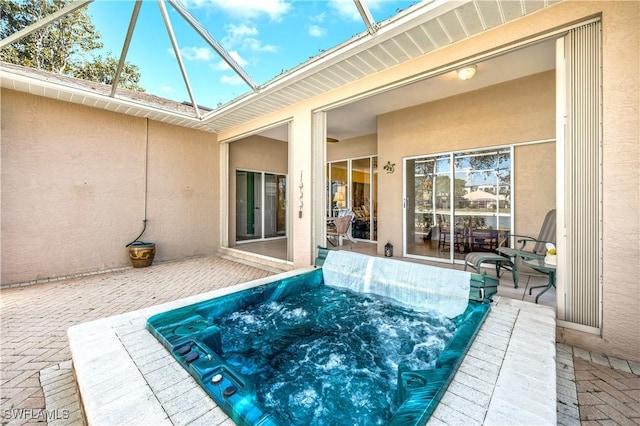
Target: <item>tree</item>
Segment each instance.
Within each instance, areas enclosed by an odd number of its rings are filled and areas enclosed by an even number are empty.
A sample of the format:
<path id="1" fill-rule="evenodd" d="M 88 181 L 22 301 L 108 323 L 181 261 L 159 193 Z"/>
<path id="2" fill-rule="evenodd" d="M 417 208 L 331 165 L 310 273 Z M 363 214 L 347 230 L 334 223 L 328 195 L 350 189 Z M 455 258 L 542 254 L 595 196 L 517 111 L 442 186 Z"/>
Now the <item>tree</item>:
<path id="1" fill-rule="evenodd" d="M 117 68 L 117 60 L 109 54 L 104 60 L 101 56 L 89 56 L 90 53 L 103 47 L 100 34 L 92 23 L 86 7 L 82 7 L 0 50 L 0 60 L 11 63 L 107 84 L 111 83 Z M 48 16 L 69 4 L 72 0 L 0 0 L 0 38 L 4 38 Z M 119 81 L 121 86 L 133 90 L 144 91 L 138 84 L 140 77 L 137 66 L 126 63 Z M 107 73 L 111 69 L 111 76 Z"/>
<path id="2" fill-rule="evenodd" d="M 74 76 L 85 80 L 100 82 L 111 85 L 117 70 L 118 62 L 112 55 L 108 54 L 104 59 L 99 55 L 94 57 L 93 61 L 82 64 L 74 71 Z M 122 70 L 119 82 L 119 86 L 130 90 L 145 91 L 138 84 L 140 79 L 140 75 L 137 65 L 133 65 L 129 63 L 125 63 Z"/>

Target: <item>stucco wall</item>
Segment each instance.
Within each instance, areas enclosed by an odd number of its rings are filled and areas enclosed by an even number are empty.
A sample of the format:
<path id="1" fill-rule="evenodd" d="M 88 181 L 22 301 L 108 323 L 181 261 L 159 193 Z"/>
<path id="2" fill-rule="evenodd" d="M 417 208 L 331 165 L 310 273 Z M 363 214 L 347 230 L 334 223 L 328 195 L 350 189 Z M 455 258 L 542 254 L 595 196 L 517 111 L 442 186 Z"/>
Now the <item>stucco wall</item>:
<path id="1" fill-rule="evenodd" d="M 396 164 L 395 174 L 381 173 L 379 178 L 378 239 L 378 252 L 382 254 L 383 246 L 389 240 L 398 252 L 402 254 L 402 196 L 403 158 L 407 157 L 485 147 L 509 145 L 555 138 L 555 75 L 551 71 L 452 97 L 382 115 L 378 119 L 378 164 L 385 164 L 389 161 Z M 555 145 L 547 143 L 540 146 L 517 147 L 514 154 L 516 231 L 525 235 L 537 235 L 544 215 L 550 209 L 555 207 Z M 531 152 L 543 155 L 530 156 Z"/>
<path id="2" fill-rule="evenodd" d="M 120 267 L 129 265 L 126 245 L 141 232 L 145 210 L 145 179 L 147 143 L 147 120 L 3 89 L 1 102 L 2 182 L 2 249 L 2 284 L 17 283 Z M 215 252 L 218 246 L 218 150 L 214 134 L 174 127 L 148 121 L 148 177 L 147 230 L 142 239 L 157 244 L 157 261 Z"/>
<path id="3" fill-rule="evenodd" d="M 229 240 L 229 246 L 234 248 L 236 237 L 236 170 L 261 171 L 287 175 L 288 165 L 288 143 L 277 140 L 260 136 L 251 136 L 246 138 L 229 143 L 229 174 L 228 178 L 229 184 L 229 226 L 228 230 Z"/>
<path id="4" fill-rule="evenodd" d="M 327 143 L 327 161 L 333 161 L 359 157 L 369 156 L 377 154 L 377 134 L 372 134 L 343 140 L 336 143 Z"/>

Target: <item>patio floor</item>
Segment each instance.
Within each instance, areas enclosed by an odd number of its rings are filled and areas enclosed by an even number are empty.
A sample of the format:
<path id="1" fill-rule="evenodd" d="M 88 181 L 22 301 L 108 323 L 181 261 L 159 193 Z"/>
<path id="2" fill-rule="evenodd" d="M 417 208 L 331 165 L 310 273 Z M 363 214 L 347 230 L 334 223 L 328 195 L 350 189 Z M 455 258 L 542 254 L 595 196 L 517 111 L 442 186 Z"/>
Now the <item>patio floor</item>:
<path id="1" fill-rule="evenodd" d="M 157 264 L 149 268 L 121 270 L 1 290 L 1 406 L 2 424 L 18 425 L 36 422 L 56 424 L 83 424 L 77 399 L 75 383 L 70 368 L 71 355 L 66 330 L 73 325 L 128 312 L 268 276 L 274 271 L 216 256 Z M 574 348 L 557 345 L 558 424 L 579 424 L 577 410 L 572 405 L 571 385 L 577 385 L 582 424 L 640 424 L 640 364 L 611 359 Z M 506 298 L 510 290 L 506 280 L 499 288 Z"/>

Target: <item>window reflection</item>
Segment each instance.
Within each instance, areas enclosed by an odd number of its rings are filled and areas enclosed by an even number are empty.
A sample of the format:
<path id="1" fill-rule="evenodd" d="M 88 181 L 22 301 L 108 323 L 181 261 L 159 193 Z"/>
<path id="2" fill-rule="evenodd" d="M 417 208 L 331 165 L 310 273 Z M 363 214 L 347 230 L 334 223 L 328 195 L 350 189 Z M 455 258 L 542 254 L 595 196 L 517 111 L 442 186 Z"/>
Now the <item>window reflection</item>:
<path id="1" fill-rule="evenodd" d="M 378 165 L 376 155 L 371 157 L 357 158 L 331 162 L 327 163 L 326 171 L 327 175 L 327 217 L 336 217 L 348 212 L 353 214 L 354 218 L 351 230 L 352 237 L 360 240 L 377 241 L 377 203 Z"/>
<path id="2" fill-rule="evenodd" d="M 406 242 L 407 254 L 447 259 L 463 259 L 465 254 L 471 251 L 493 251 L 511 227 L 511 151 L 508 149 L 475 151 L 421 157 L 407 160 L 406 165 Z"/>

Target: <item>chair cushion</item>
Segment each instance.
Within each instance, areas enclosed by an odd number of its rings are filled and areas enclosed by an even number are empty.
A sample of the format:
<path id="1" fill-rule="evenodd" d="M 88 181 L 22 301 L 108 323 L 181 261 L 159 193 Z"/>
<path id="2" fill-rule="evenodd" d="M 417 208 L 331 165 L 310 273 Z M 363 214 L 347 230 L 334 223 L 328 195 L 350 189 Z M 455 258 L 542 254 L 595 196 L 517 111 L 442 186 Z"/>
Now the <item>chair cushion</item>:
<path id="1" fill-rule="evenodd" d="M 507 264 L 512 266 L 512 263 L 510 259 L 504 256 L 495 253 L 487 252 L 469 252 L 465 257 L 465 263 L 472 267 L 477 271 L 480 271 L 481 264 L 485 262 L 499 262 Z"/>

